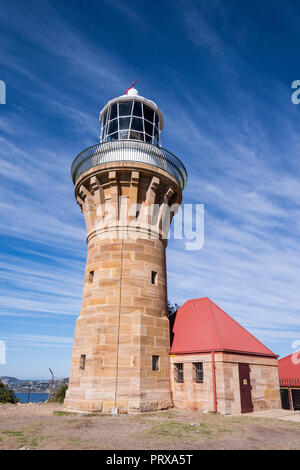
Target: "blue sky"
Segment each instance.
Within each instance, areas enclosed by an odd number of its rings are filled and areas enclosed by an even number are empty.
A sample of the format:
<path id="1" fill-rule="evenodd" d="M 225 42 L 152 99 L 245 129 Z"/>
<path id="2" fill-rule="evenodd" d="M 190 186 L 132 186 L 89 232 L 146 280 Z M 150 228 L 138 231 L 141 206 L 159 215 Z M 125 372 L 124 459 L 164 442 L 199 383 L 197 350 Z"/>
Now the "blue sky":
<path id="1" fill-rule="evenodd" d="M 203 249 L 197 252 L 184 251 L 184 240 L 170 241 L 167 254 L 169 299 L 180 304 L 187 299 L 208 296 L 280 356 L 292 353 L 292 341 L 300 339 L 300 138 L 300 107 L 291 103 L 292 81 L 300 78 L 298 51 L 300 44 L 300 7 L 298 1 L 268 0 L 250 1 L 218 0 L 92 1 L 37 1 L 23 2 L 13 0 L 0 5 L 0 79 L 7 83 L 7 105 L 0 105 L 0 173 L 1 177 L 0 220 L 0 339 L 7 344 L 7 365 L 0 365 L 0 375 L 12 375 L 21 378 L 47 378 L 49 366 L 58 377 L 68 376 L 70 364 L 75 321 L 80 309 L 86 250 L 84 221 L 74 198 L 70 170 L 71 162 L 82 149 L 99 141 L 99 112 L 108 100 L 124 93 L 133 80 L 139 79 L 138 87 L 140 94 L 155 101 L 164 112 L 165 126 L 162 137 L 162 145 L 180 157 L 187 169 L 190 178 L 184 193 L 184 203 L 205 203 L 205 241 Z"/>

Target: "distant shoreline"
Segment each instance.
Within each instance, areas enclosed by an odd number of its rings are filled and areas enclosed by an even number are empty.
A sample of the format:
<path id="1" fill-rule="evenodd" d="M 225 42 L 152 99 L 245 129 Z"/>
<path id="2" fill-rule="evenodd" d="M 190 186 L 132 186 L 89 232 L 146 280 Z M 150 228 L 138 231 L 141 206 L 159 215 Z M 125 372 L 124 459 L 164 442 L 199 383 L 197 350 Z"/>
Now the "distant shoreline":
<path id="1" fill-rule="evenodd" d="M 56 377 L 52 383 L 51 379 L 49 380 L 28 380 L 30 379 L 22 380 L 15 377 L 7 376 L 2 376 L 0 379 L 3 383 L 9 386 L 9 388 L 13 390 L 15 394 L 22 393 L 27 394 L 30 388 L 30 393 L 44 393 L 49 394 L 51 388 L 52 386 L 53 391 L 63 385 L 68 385 L 69 379 L 67 378 L 60 379 Z"/>

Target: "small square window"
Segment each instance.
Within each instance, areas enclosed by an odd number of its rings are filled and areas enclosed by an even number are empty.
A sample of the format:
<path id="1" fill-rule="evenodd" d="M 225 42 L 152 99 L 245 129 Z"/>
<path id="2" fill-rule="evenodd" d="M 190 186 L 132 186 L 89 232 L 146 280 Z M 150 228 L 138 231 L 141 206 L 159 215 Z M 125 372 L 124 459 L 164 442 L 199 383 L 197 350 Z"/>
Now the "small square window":
<path id="1" fill-rule="evenodd" d="M 177 363 L 175 364 L 174 365 L 174 377 L 175 381 L 179 383 L 183 383 L 184 381 L 184 374 L 183 363 Z"/>
<path id="2" fill-rule="evenodd" d="M 200 363 L 193 363 L 193 380 L 197 383 L 203 383 L 203 363 L 201 362 L 202 363 L 198 362 Z"/>
<path id="3" fill-rule="evenodd" d="M 154 285 L 158 284 L 157 283 L 157 272 L 153 271 L 151 271 L 151 283 Z"/>
<path id="4" fill-rule="evenodd" d="M 89 284 L 92 284 L 94 280 L 94 271 L 90 271 L 89 274 Z"/>
<path id="5" fill-rule="evenodd" d="M 152 358 L 152 371 L 158 371 L 159 369 L 159 356 L 157 355 L 153 355 Z"/>
<path id="6" fill-rule="evenodd" d="M 81 355 L 80 358 L 80 369 L 84 370 L 85 368 L 86 359 L 86 355 Z"/>

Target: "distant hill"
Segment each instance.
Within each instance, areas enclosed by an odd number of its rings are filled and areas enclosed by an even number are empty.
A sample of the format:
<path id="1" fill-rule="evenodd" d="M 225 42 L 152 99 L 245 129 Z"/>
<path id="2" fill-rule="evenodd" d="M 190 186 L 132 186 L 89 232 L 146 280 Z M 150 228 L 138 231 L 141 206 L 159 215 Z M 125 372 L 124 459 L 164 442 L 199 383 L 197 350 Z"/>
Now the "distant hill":
<path id="1" fill-rule="evenodd" d="M 3 376 L 1 377 L 0 378 L 3 383 L 6 381 L 14 381 L 16 382 L 21 380 L 14 377 L 4 376 Z"/>
<path id="2" fill-rule="evenodd" d="M 14 377 L 6 376 L 2 376 L 0 379 L 3 383 L 8 385 L 11 388 L 17 393 L 28 392 L 30 386 L 31 393 L 49 393 L 50 388 L 51 384 L 51 380 L 22 380 Z M 62 385 L 68 384 L 69 380 L 67 377 L 62 379 L 55 379 L 53 385 L 53 391 Z"/>

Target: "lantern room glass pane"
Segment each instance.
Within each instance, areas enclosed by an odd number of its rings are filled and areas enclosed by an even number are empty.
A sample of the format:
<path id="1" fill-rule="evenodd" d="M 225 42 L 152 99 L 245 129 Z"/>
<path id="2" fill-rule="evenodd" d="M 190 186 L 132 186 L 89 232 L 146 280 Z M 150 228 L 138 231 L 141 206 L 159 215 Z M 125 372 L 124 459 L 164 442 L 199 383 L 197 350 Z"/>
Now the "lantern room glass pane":
<path id="1" fill-rule="evenodd" d="M 127 140 L 128 138 L 128 130 L 122 130 L 120 131 L 119 132 L 119 139 L 122 140 Z"/>
<path id="2" fill-rule="evenodd" d="M 104 127 L 106 125 L 107 113 L 105 113 L 103 117 L 103 121 L 102 126 Z"/>
<path id="3" fill-rule="evenodd" d="M 134 102 L 133 115 L 138 117 L 142 117 L 142 104 L 140 102 L 136 101 Z"/>
<path id="4" fill-rule="evenodd" d="M 111 120 L 117 117 L 117 103 L 115 103 L 111 108 L 111 113 L 110 118 Z"/>
<path id="5" fill-rule="evenodd" d="M 131 129 L 136 130 L 143 132 L 143 120 L 139 118 L 134 117 L 132 118 Z"/>
<path id="6" fill-rule="evenodd" d="M 145 132 L 148 134 L 152 136 L 153 134 L 153 125 L 148 122 L 149 121 L 144 121 L 145 127 Z"/>
<path id="7" fill-rule="evenodd" d="M 112 120 L 114 121 L 110 121 L 109 126 L 108 134 L 110 134 L 116 132 L 118 129 L 118 120 L 116 119 Z"/>
<path id="8" fill-rule="evenodd" d="M 119 118 L 119 128 L 120 130 L 129 129 L 130 123 L 130 117 L 125 117 L 127 118 Z"/>
<path id="9" fill-rule="evenodd" d="M 155 126 L 159 128 L 159 119 L 157 113 L 155 113 Z"/>
<path id="10" fill-rule="evenodd" d="M 112 134 L 107 137 L 107 141 L 110 142 L 108 141 L 113 141 L 118 140 L 118 132 L 117 132 L 113 134 Z"/>
<path id="11" fill-rule="evenodd" d="M 140 132 L 132 131 L 130 133 L 130 139 L 136 140 L 140 140 L 143 141 L 144 139 L 144 134 Z"/>
<path id="12" fill-rule="evenodd" d="M 146 134 L 145 135 L 145 141 L 149 143 L 152 143 L 152 137 Z"/>
<path id="13" fill-rule="evenodd" d="M 144 103 L 144 118 L 153 123 L 154 117 L 154 113 L 153 109 L 152 109 L 146 105 Z"/>
<path id="14" fill-rule="evenodd" d="M 119 103 L 119 116 L 127 116 L 131 115 L 132 105 L 132 101 L 127 101 L 129 102 L 125 102 Z"/>

